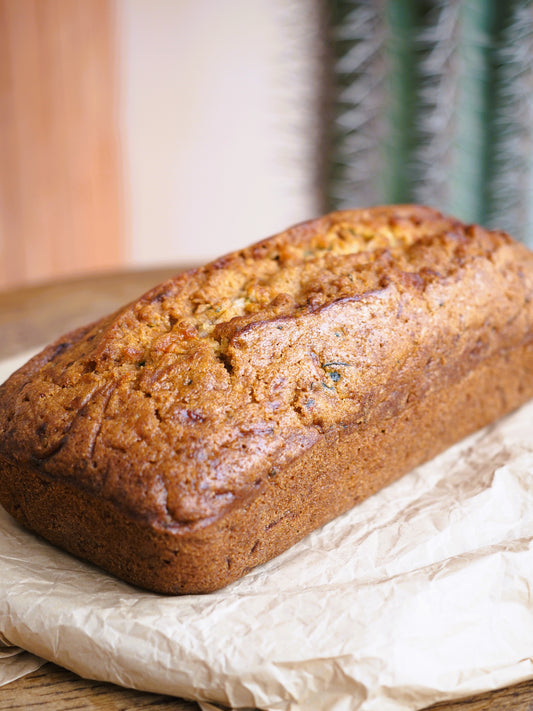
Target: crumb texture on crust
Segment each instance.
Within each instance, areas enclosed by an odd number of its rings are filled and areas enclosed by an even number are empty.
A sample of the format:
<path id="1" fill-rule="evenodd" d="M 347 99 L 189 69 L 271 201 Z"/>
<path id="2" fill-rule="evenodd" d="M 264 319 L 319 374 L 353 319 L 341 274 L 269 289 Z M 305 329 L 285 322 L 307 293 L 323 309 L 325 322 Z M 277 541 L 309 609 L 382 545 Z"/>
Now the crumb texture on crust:
<path id="1" fill-rule="evenodd" d="M 401 206 L 340 212 L 301 225 L 162 284 L 117 313 L 61 339 L 31 361 L 0 388 L 0 455 L 16 465 L 33 467 L 52 480 L 61 480 L 106 499 L 132 516 L 163 527 L 199 527 L 261 492 L 279 469 L 292 463 L 330 430 L 387 421 L 429 393 L 448 386 L 485 359 L 520 346 L 533 338 L 533 255 L 502 233 L 465 225 L 428 208 Z"/>

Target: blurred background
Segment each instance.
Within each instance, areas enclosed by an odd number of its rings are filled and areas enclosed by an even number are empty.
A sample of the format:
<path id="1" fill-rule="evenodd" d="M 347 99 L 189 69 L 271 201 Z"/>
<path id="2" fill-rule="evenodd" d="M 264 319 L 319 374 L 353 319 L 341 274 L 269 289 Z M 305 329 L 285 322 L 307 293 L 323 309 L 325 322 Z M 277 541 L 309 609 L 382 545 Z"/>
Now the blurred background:
<path id="1" fill-rule="evenodd" d="M 431 204 L 462 219 L 504 229 L 533 245 L 533 0 L 0 0 L 0 289 L 102 271 L 197 263 L 237 248 L 331 209 L 410 201 Z"/>

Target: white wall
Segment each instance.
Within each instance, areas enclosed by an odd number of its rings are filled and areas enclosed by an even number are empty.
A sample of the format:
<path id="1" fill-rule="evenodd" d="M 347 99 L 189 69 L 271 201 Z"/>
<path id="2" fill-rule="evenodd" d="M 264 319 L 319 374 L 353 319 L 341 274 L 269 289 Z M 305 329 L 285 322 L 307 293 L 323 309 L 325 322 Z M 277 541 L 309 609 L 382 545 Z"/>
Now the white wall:
<path id="1" fill-rule="evenodd" d="M 119 41 L 123 87 L 121 108 L 129 226 L 130 264 L 141 265 L 207 259 L 265 237 L 293 223 L 314 216 L 316 210 L 309 184 L 312 158 L 310 127 L 314 120 L 307 105 L 312 85 L 313 62 L 305 59 L 312 51 L 314 25 L 309 0 L 119 0 Z"/>

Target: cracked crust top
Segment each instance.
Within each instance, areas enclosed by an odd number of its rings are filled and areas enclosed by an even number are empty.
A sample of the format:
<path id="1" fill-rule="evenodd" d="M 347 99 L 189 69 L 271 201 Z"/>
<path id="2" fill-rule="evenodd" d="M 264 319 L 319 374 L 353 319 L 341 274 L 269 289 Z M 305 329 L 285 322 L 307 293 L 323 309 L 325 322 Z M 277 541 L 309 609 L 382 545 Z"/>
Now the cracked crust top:
<path id="1" fill-rule="evenodd" d="M 115 314 L 59 340 L 27 364 L 0 388 L 0 456 L 17 465 L 32 467 L 51 479 L 67 481 L 112 503 L 131 516 L 162 528 L 202 526 L 253 495 L 268 479 L 315 443 L 327 429 L 393 417 L 406 404 L 501 348 L 502 337 L 510 348 L 532 338 L 533 255 L 502 233 L 467 226 L 426 207 L 398 206 L 341 212 L 297 226 L 288 231 L 164 283 Z M 495 304 L 492 293 L 505 295 Z"/>

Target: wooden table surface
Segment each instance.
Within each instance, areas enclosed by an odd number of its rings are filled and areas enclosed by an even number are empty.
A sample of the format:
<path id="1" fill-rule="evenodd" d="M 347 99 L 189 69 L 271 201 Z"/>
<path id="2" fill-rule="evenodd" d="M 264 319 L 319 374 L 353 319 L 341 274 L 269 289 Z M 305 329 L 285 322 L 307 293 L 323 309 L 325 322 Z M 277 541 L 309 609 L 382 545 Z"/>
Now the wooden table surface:
<path id="1" fill-rule="evenodd" d="M 179 269 L 163 269 L 96 276 L 0 293 L 0 360 L 50 341 L 55 337 L 111 311 L 139 295 Z M 114 711 L 129 709 L 150 709 L 182 711 L 198 711 L 198 705 L 192 702 L 165 696 L 124 689 L 113 685 L 83 679 L 68 671 L 50 663 L 31 674 L 0 688 L 0 711 L 38 708 L 47 711 L 60 711 L 67 709 Z M 436 704 L 430 709 L 446 711 L 533 711 L 533 680 L 501 690 L 454 702 Z"/>

